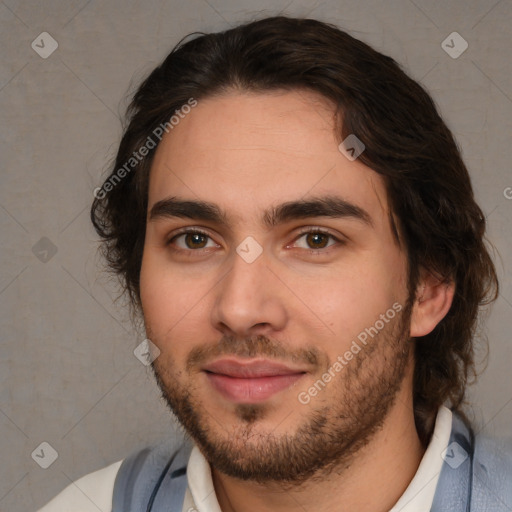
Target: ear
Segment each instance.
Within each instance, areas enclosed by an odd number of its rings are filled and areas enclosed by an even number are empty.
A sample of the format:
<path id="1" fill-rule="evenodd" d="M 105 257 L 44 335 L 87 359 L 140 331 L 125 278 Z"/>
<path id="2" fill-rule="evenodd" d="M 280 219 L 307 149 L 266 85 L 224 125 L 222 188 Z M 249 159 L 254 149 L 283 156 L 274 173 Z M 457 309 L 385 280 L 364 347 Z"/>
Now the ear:
<path id="1" fill-rule="evenodd" d="M 446 315 L 450 309 L 455 291 L 455 283 L 452 281 L 442 281 L 431 273 L 424 271 L 419 281 L 416 291 L 416 299 L 413 308 L 410 327 L 410 337 L 419 337 L 424 336 L 430 333 Z"/>

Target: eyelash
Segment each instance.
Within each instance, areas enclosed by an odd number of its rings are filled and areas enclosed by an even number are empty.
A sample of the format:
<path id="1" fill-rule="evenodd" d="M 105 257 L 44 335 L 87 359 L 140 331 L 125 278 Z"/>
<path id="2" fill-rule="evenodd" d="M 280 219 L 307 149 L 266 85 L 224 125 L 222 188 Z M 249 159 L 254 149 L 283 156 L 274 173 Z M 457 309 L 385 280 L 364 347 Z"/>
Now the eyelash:
<path id="1" fill-rule="evenodd" d="M 191 228 L 184 228 L 184 229 L 174 234 L 165 244 L 170 247 L 173 252 L 185 254 L 192 257 L 192 253 L 198 253 L 205 249 L 184 249 L 172 247 L 172 243 L 180 236 L 188 234 L 197 234 L 202 235 L 210 239 L 212 238 L 209 233 L 197 228 L 189 229 Z M 331 238 L 340 245 L 343 245 L 347 242 L 338 238 L 328 231 L 320 228 L 303 228 L 293 241 L 295 242 L 303 236 L 307 234 L 321 234 Z M 310 254 L 315 255 L 327 254 L 332 247 L 332 245 L 325 248 L 313 249 L 303 249 Z"/>

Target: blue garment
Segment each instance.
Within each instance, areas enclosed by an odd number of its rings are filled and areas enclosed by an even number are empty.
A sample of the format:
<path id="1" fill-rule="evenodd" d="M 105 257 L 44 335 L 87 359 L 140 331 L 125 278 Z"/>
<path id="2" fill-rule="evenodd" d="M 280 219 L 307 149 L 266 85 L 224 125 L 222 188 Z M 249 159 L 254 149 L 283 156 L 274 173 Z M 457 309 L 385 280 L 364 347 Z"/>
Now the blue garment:
<path id="1" fill-rule="evenodd" d="M 471 427 L 465 423 L 458 414 L 454 412 L 452 422 L 452 428 L 447 450 L 432 505 L 431 512 L 457 511 L 466 512 L 512 512 L 512 442 L 499 441 L 485 436 L 475 436 Z"/>
<path id="2" fill-rule="evenodd" d="M 475 436 L 472 428 L 454 411 L 450 437 L 434 498 L 431 512 L 512 512 L 512 445 L 482 436 Z M 181 512 L 187 487 L 186 469 L 193 443 L 189 440 L 182 440 L 178 443 L 167 442 L 139 451 L 124 460 L 117 474 L 114 487 L 112 512 Z"/>

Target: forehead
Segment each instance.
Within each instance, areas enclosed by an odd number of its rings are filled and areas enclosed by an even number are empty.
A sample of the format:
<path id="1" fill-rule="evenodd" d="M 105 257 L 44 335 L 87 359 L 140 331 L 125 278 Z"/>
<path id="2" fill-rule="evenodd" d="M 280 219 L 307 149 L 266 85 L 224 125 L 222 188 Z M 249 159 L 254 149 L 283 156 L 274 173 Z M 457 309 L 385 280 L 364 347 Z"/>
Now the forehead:
<path id="1" fill-rule="evenodd" d="M 388 210 L 384 183 L 381 177 L 358 160 L 350 161 L 337 149 L 340 141 L 336 135 L 334 106 L 326 99 L 310 91 L 279 91 L 268 93 L 243 93 L 233 92 L 201 100 L 164 136 L 157 149 L 151 169 L 148 207 L 170 196 L 214 202 L 232 217 L 233 222 L 245 222 L 252 216 L 258 216 L 270 206 L 313 196 L 337 195 L 369 212 L 370 216 L 378 221 Z"/>

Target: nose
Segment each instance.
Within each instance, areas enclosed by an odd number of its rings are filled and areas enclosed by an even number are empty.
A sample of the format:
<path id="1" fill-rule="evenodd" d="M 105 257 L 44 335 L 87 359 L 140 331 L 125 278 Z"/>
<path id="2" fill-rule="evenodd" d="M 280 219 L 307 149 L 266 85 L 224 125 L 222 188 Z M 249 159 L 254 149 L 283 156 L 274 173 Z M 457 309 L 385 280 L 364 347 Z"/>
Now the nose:
<path id="1" fill-rule="evenodd" d="M 270 269 L 264 251 L 254 262 L 248 263 L 236 253 L 233 256 L 233 262 L 231 268 L 214 288 L 214 305 L 212 309 L 211 319 L 213 326 L 223 334 L 234 335 L 242 337 L 260 334 L 265 334 L 281 330 L 285 327 L 287 319 L 287 311 L 285 306 L 286 288 L 283 284 Z"/>

